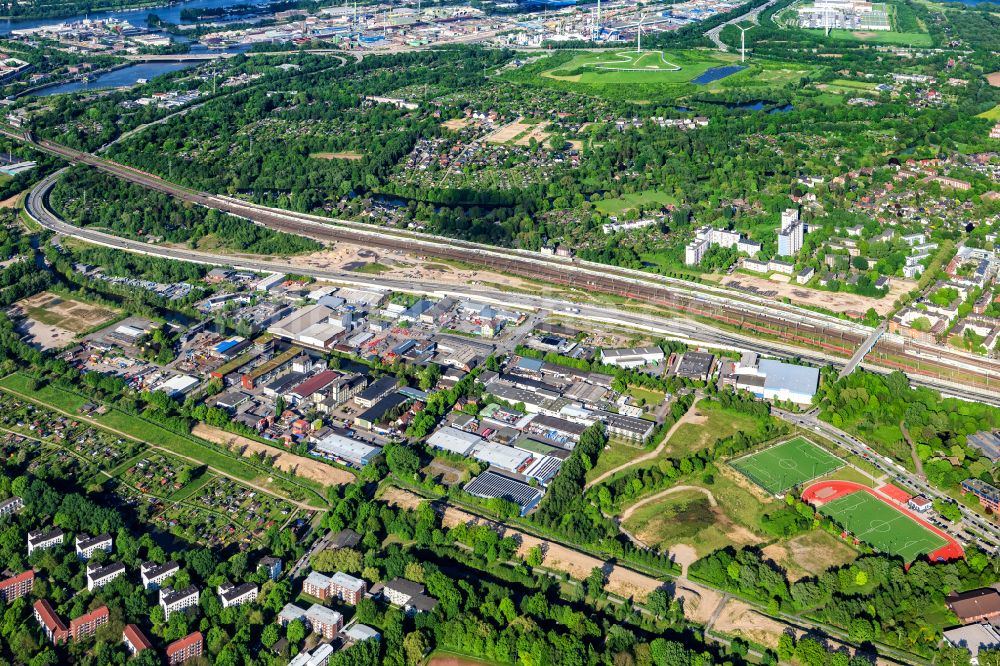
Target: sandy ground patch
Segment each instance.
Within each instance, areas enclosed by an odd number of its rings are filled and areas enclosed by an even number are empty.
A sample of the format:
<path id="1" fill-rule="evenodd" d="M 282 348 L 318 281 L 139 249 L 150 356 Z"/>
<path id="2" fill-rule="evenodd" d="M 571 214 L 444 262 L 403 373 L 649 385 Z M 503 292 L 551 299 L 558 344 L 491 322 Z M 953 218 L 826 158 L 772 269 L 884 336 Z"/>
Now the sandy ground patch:
<path id="1" fill-rule="evenodd" d="M 29 317 L 43 324 L 62 328 L 77 333 L 82 333 L 110 320 L 115 316 L 115 312 L 109 308 L 84 302 L 49 292 L 43 292 L 17 302 L 17 307 Z"/>
<path id="2" fill-rule="evenodd" d="M 18 332 L 30 338 L 30 344 L 44 350 L 57 349 L 64 347 L 72 342 L 76 336 L 74 332 L 56 326 L 43 324 L 32 319 L 26 319 L 17 325 Z"/>
<path id="3" fill-rule="evenodd" d="M 1000 87 L 1000 72 L 995 72 L 990 74 L 986 75 L 986 79 L 990 85 L 996 87 Z"/>
<path id="4" fill-rule="evenodd" d="M 15 194 L 7 199 L 0 202 L 0 208 L 13 208 L 17 207 L 20 196 L 20 194 Z"/>
<path id="5" fill-rule="evenodd" d="M 880 299 L 841 292 L 830 292 L 807 288 L 792 282 L 776 282 L 770 279 L 743 274 L 738 274 L 722 282 L 726 287 L 735 281 L 744 286 L 756 287 L 762 291 L 777 291 L 774 301 L 786 297 L 794 303 L 823 307 L 836 312 L 863 313 L 873 307 L 878 314 L 883 315 L 889 312 L 900 295 L 908 292 L 916 287 L 916 283 L 912 281 L 892 278 L 888 295 Z"/>
<path id="6" fill-rule="evenodd" d="M 499 144 L 507 143 L 519 135 L 533 128 L 533 124 L 524 123 L 522 117 L 499 128 L 484 138 L 484 141 L 488 143 Z"/>
<path id="7" fill-rule="evenodd" d="M 571 140 L 568 142 L 573 149 L 579 151 L 583 150 L 583 141 L 577 140 Z"/>
<path id="8" fill-rule="evenodd" d="M 776 648 L 781 635 L 786 632 L 791 633 L 798 639 L 806 633 L 782 622 L 764 615 L 745 602 L 733 599 L 729 599 L 712 627 L 712 631 L 732 635 L 740 636 L 771 648 Z M 848 654 L 853 654 L 853 650 L 836 640 L 828 638 L 826 642 L 831 650 L 847 649 Z M 903 663 L 879 657 L 876 662 L 877 666 L 892 666 Z"/>
<path id="9" fill-rule="evenodd" d="M 217 444 L 242 448 L 241 454 L 246 458 L 262 451 L 267 455 L 274 457 L 274 466 L 279 469 L 325 485 L 338 485 L 349 484 L 355 480 L 354 475 L 345 470 L 328 465 L 309 457 L 296 455 L 208 425 L 200 423 L 191 431 L 196 436 Z"/>
<path id="10" fill-rule="evenodd" d="M 721 633 L 740 636 L 746 639 L 766 646 L 773 649 L 777 647 L 780 637 L 788 627 L 784 624 L 760 613 L 747 603 L 730 598 L 711 629 Z"/>
<path id="11" fill-rule="evenodd" d="M 465 118 L 458 118 L 445 121 L 441 123 L 441 127 L 455 131 L 465 128 L 470 124 L 469 120 Z"/>
<path id="12" fill-rule="evenodd" d="M 336 159 L 350 160 L 354 161 L 363 159 L 363 155 L 355 151 L 342 151 L 338 152 L 325 152 L 311 153 L 310 158 L 331 160 Z"/>
<path id="13" fill-rule="evenodd" d="M 542 143 L 552 134 L 543 130 L 544 124 L 540 123 L 535 125 L 531 131 L 515 141 L 515 145 L 524 146 L 528 146 L 530 143 L 533 137 L 537 143 Z"/>
<path id="14" fill-rule="evenodd" d="M 790 280 L 790 276 L 782 274 L 773 274 L 768 277 L 768 281 L 778 283 L 788 283 Z"/>
<path id="15" fill-rule="evenodd" d="M 686 578 L 689 566 L 699 559 L 695 548 L 687 544 L 676 544 L 670 548 L 670 554 L 675 562 L 682 568 L 682 577 Z"/>
<path id="16" fill-rule="evenodd" d="M 388 268 L 378 275 L 388 278 L 401 278 L 422 281 L 431 280 L 448 284 L 465 286 L 478 283 L 489 283 L 517 289 L 530 289 L 538 293 L 540 287 L 515 277 L 494 272 L 487 269 L 474 269 L 457 267 L 431 258 L 425 259 L 415 255 L 394 251 L 367 248 L 349 243 L 338 242 L 327 245 L 322 251 L 291 257 L 282 261 L 293 266 L 323 270 L 349 270 L 344 267 L 364 263 L 378 263 Z"/>

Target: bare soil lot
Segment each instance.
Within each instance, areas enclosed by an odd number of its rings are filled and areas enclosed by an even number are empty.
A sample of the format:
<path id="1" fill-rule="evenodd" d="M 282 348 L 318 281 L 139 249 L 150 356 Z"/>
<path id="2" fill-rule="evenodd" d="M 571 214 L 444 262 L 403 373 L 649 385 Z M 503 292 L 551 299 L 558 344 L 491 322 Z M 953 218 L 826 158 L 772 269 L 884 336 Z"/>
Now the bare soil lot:
<path id="1" fill-rule="evenodd" d="M 545 123 L 539 123 L 529 132 L 515 141 L 515 145 L 524 146 L 528 146 L 530 143 L 533 137 L 537 143 L 542 143 L 550 136 L 549 132 L 544 131 Z"/>
<path id="2" fill-rule="evenodd" d="M 196 436 L 211 442 L 240 449 L 242 456 L 249 457 L 262 452 L 274 459 L 274 466 L 279 469 L 325 485 L 341 485 L 353 482 L 355 478 L 351 473 L 306 456 L 299 456 L 214 427 L 199 423 L 191 432 Z"/>
<path id="3" fill-rule="evenodd" d="M 853 561 L 859 555 L 849 545 L 823 531 L 815 530 L 786 541 L 773 544 L 763 549 L 763 554 L 785 568 L 789 579 L 795 581 L 810 575 L 817 575 L 830 568 Z"/>
<path id="4" fill-rule="evenodd" d="M 986 78 L 989 84 L 994 87 L 1000 87 L 1000 72 L 995 72 L 987 75 Z"/>
<path id="5" fill-rule="evenodd" d="M 325 152 L 313 153 L 309 156 L 316 159 L 325 159 L 329 160 L 333 159 L 354 160 L 360 160 L 364 157 L 362 154 L 355 151 L 342 151 L 340 152 Z"/>
<path id="6" fill-rule="evenodd" d="M 441 123 L 441 127 L 454 131 L 462 129 L 466 127 L 470 124 L 469 120 L 465 118 L 458 118 L 454 119 L 451 119 Z"/>
<path id="7" fill-rule="evenodd" d="M 893 278 L 887 295 L 880 299 L 841 292 L 831 292 L 812 289 L 790 282 L 777 282 L 771 279 L 743 274 L 724 280 L 723 284 L 727 286 L 732 282 L 738 282 L 745 286 L 752 286 L 764 291 L 778 291 L 775 300 L 786 297 L 795 303 L 822 307 L 837 312 L 848 312 L 863 313 L 872 307 L 880 316 L 888 313 L 899 296 L 915 288 L 916 282 Z"/>
<path id="8" fill-rule="evenodd" d="M 76 300 L 49 292 L 43 292 L 17 302 L 17 306 L 23 310 L 27 316 L 43 324 L 55 326 L 77 333 L 81 333 L 113 319 L 117 312 L 109 308 Z"/>
<path id="9" fill-rule="evenodd" d="M 426 260 L 413 254 L 366 248 L 352 244 L 338 242 L 329 245 L 320 251 L 292 257 L 282 261 L 295 266 L 325 270 L 350 270 L 348 266 L 356 265 L 360 262 L 377 264 L 386 268 L 378 273 L 383 277 L 402 278 L 422 281 L 431 279 L 435 281 L 465 286 L 479 282 L 488 283 L 519 289 L 539 290 L 538 286 L 515 277 L 481 269 L 466 268 L 443 263 L 439 260 Z"/>
<path id="10" fill-rule="evenodd" d="M 95 328 L 113 319 L 118 313 L 112 309 L 68 298 L 49 292 L 43 292 L 17 302 L 14 307 L 15 312 L 26 317 L 18 323 L 18 331 L 29 338 L 30 343 L 41 349 L 57 349 L 70 344 L 77 335 Z"/>

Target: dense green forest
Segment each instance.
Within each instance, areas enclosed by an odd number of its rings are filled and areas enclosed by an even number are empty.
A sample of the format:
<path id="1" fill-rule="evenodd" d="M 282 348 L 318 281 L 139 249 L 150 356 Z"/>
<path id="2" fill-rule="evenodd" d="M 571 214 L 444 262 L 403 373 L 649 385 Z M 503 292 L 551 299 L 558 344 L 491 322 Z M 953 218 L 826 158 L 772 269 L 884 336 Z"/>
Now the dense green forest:
<path id="1" fill-rule="evenodd" d="M 921 387 L 912 388 L 904 373 L 897 372 L 887 375 L 864 372 L 857 372 L 837 381 L 825 383 L 817 397 L 821 410 L 820 417 L 833 425 L 854 433 L 906 466 L 912 466 L 911 441 L 915 452 L 923 462 L 923 468 L 929 481 L 940 488 L 954 490 L 965 478 L 976 477 L 995 484 L 993 465 L 979 450 L 969 446 L 965 437 L 980 431 L 990 431 L 1000 428 L 1000 410 L 985 404 L 952 398 L 942 398 L 939 392 Z"/>
<path id="2" fill-rule="evenodd" d="M 86 166 L 78 166 L 71 169 L 60 179 L 50 195 L 52 205 L 59 215 L 74 224 L 105 229 L 122 236 L 134 239 L 154 238 L 173 243 L 186 243 L 196 248 L 206 243 L 222 249 L 272 255 L 285 255 L 318 250 L 321 244 L 309 239 L 268 229 L 218 211 L 179 202 L 168 195 L 143 188 Z"/>

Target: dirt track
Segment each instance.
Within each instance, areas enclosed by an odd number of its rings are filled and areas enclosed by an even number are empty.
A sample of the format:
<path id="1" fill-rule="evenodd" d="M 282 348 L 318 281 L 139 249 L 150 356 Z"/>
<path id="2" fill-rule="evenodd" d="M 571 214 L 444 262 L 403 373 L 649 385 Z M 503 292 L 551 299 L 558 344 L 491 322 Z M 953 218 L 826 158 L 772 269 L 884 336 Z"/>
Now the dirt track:
<path id="1" fill-rule="evenodd" d="M 659 445 L 653 451 L 639 456 L 625 463 L 603 473 L 586 484 L 585 490 L 594 486 L 622 471 L 640 463 L 656 459 L 667 446 L 674 433 L 685 423 L 700 423 L 705 421 L 696 410 L 697 402 L 696 400 L 685 414 L 670 428 Z"/>
<path id="2" fill-rule="evenodd" d="M 260 452 L 275 458 L 274 465 L 277 469 L 295 474 L 309 480 L 318 482 L 324 485 L 344 485 L 354 481 L 354 475 L 347 471 L 308 457 L 296 455 L 214 427 L 200 423 L 191 431 L 194 435 L 208 441 L 226 446 L 238 447 L 242 449 L 241 455 L 248 457 Z"/>

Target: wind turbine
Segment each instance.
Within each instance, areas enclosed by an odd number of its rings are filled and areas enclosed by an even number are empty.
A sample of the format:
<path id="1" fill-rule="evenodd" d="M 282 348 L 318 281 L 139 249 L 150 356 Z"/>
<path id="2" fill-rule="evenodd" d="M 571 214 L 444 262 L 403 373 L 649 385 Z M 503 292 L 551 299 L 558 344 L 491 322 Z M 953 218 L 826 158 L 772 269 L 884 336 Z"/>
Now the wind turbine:
<path id="1" fill-rule="evenodd" d="M 741 63 L 745 62 L 745 32 L 757 26 L 751 25 L 745 28 L 738 25 L 735 26 L 741 31 Z"/>
<path id="2" fill-rule="evenodd" d="M 641 53 L 641 45 L 642 25 L 646 15 L 644 14 L 640 16 L 637 28 L 637 53 Z"/>

